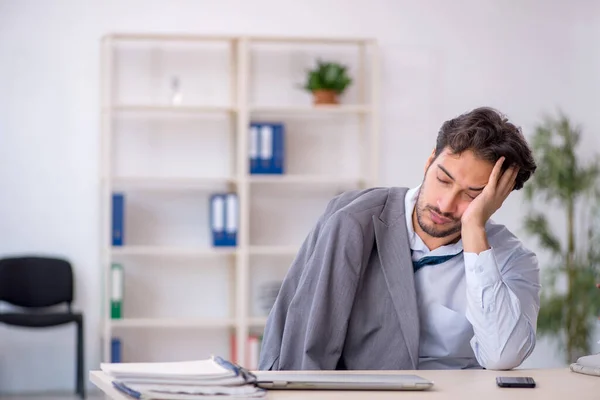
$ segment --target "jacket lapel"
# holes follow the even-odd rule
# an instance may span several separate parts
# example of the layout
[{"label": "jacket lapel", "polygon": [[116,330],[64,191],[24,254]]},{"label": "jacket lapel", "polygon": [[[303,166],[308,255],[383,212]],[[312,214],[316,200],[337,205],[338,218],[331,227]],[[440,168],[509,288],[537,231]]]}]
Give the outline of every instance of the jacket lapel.
[{"label": "jacket lapel", "polygon": [[412,363],[412,369],[418,369],[419,331],[419,320],[411,256],[405,218],[404,198],[407,190],[406,188],[390,189],[390,194],[381,215],[373,217],[376,241],[378,252],[388,289],[399,320],[402,332]]}]

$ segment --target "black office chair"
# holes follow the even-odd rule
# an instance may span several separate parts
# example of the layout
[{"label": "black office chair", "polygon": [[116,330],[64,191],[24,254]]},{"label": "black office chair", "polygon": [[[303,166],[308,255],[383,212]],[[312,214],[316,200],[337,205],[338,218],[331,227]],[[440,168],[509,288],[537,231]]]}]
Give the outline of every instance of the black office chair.
[{"label": "black office chair", "polygon": [[[76,360],[76,392],[81,398],[85,398],[84,375],[84,358],[83,315],[72,311],[71,304],[73,300],[73,276],[71,264],[66,260],[54,258],[36,257],[13,257],[0,259],[0,300],[22,309],[5,312],[0,312],[0,323],[16,326],[32,328],[39,328],[52,327],[74,322],[77,327]],[[54,307],[66,302],[67,311],[58,310]]]}]

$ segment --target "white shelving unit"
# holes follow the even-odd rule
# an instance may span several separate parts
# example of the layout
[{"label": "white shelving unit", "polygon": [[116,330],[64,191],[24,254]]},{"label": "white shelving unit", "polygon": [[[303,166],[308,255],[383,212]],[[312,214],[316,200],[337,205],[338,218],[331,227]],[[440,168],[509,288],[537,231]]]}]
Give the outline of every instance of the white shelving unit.
[{"label": "white shelving unit", "polygon": [[[112,34],[103,38],[101,56],[101,203],[102,209],[101,252],[104,286],[102,325],[103,362],[110,361],[110,340],[117,332],[136,331],[136,336],[152,330],[197,330],[222,336],[224,332],[235,335],[236,361],[245,366],[248,334],[264,329],[266,315],[254,315],[251,309],[251,288],[253,259],[282,259],[282,265],[289,265],[302,243],[270,243],[254,237],[260,224],[252,219],[262,215],[255,202],[276,201],[285,195],[307,208],[312,204],[314,216],[323,211],[323,202],[316,206],[308,200],[314,191],[326,190],[334,192],[377,186],[379,142],[379,70],[377,45],[374,40],[362,38],[268,37],[242,36],[208,36],[180,34]],[[126,314],[123,319],[110,319],[110,267],[115,260],[133,260],[143,266],[146,260],[166,260],[165,265],[179,259],[221,263],[229,270],[230,301],[229,316],[165,317],[131,316]],[[207,244],[148,243],[128,240],[129,226],[125,227],[125,245],[113,247],[111,237],[111,197],[114,192],[135,193],[141,198],[167,194],[178,200],[183,195],[206,199],[211,191],[235,191],[240,199],[238,245],[234,248],[214,248]],[[300,124],[313,119],[328,121],[333,118],[341,124],[351,124],[358,131],[357,148],[350,156],[356,163],[354,173],[343,168],[336,171],[316,172],[311,168],[303,169],[302,158],[283,175],[250,175],[249,170],[248,147],[248,126],[255,119],[277,120],[287,123],[288,119]],[[168,130],[169,124],[190,119],[201,121],[206,118],[220,118],[230,126],[223,133],[228,139],[228,150],[223,151],[222,158],[229,158],[229,171],[213,176],[198,174],[164,176],[151,171],[132,174],[123,171],[135,164],[118,147],[124,139],[135,140],[136,128],[125,129],[120,124],[123,119]],[[253,92],[269,84],[254,84],[255,77],[262,76],[256,52],[274,45],[270,54],[285,51],[305,57],[301,70],[310,67],[307,60],[314,60],[311,51],[323,54],[340,46],[355,52],[356,62],[353,72],[352,99],[342,99],[341,105],[313,106],[309,96],[294,88],[295,80],[273,102],[261,100]],[[225,53],[214,57],[226,61],[228,78],[221,88],[210,89],[198,84],[185,93],[199,94],[203,89],[217,97],[224,94],[228,100],[211,103],[197,96],[192,101],[174,105],[167,103],[164,89],[146,86],[163,85],[165,78],[160,72],[169,68],[162,46],[199,46],[205,43],[222,47]],[[190,59],[195,61],[193,78],[211,77],[215,68],[209,56],[201,63],[191,54]],[[130,146],[130,152],[138,156],[148,149],[159,152],[171,135],[167,134],[149,146],[137,144]],[[306,141],[310,141],[301,128],[288,132],[286,127],[286,138],[296,135]],[[307,221],[294,238],[302,238],[315,220]],[[285,102],[286,90],[307,100]],[[329,131],[341,145],[347,140],[335,128]],[[127,90],[133,91],[131,81],[137,82],[140,95],[127,95]],[[290,139],[286,146],[286,158],[295,151]],[[194,264],[192,268],[205,269],[208,275],[212,267]],[[145,62],[160,64],[146,70]],[[208,235],[210,226],[198,227]],[[136,45],[146,46],[143,51],[136,50]],[[293,69],[298,59],[291,56]],[[217,54],[211,47],[206,54]],[[194,291],[194,282],[190,282],[189,290]],[[148,78],[136,67],[148,72]],[[144,279],[153,279],[149,271]],[[306,166],[313,166],[313,161],[306,161]],[[196,166],[203,167],[201,157]],[[294,189],[299,195],[289,195]],[[286,223],[285,229],[295,228]],[[173,268],[173,275],[181,270]],[[187,50],[199,52],[203,49]]]}]

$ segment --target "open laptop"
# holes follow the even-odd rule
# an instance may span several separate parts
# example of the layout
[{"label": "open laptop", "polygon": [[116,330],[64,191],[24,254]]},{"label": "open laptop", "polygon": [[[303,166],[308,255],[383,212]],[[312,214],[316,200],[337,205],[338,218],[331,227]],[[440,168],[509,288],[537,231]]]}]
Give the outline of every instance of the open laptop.
[{"label": "open laptop", "polygon": [[257,386],[267,389],[300,389],[305,390],[309,389],[320,390],[421,390],[427,390],[433,386],[433,382],[416,375],[407,374],[359,373],[351,373],[328,371],[293,373],[295,372],[280,372],[274,373],[271,371],[258,371],[254,373],[257,378]]}]

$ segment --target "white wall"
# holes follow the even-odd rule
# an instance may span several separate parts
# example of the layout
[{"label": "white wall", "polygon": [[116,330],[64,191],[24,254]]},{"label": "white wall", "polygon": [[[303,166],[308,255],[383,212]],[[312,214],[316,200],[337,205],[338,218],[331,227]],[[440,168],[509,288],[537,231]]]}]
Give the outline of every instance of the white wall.
[{"label": "white wall", "polygon": [[[600,3],[588,1],[501,1],[493,2],[461,1],[316,1],[232,0],[210,1],[0,1],[0,255],[30,250],[67,255],[75,264],[77,277],[77,307],[86,313],[87,368],[98,368],[100,291],[97,179],[98,167],[99,38],[113,31],[140,31],[257,34],[374,36],[382,46],[382,183],[390,185],[415,185],[421,180],[420,170],[434,143],[436,132],[443,120],[481,104],[499,107],[529,132],[542,113],[561,107],[583,125],[585,132],[586,151],[598,150],[600,122],[596,117],[600,94],[600,49]],[[45,335],[4,328],[0,329],[0,388],[4,392],[73,388],[74,382],[73,328],[57,328]],[[563,365],[555,348],[542,341],[526,365],[539,367]],[[521,214],[519,195],[510,199],[496,217],[519,232]],[[415,146],[405,145],[408,137],[415,139]]]}]

